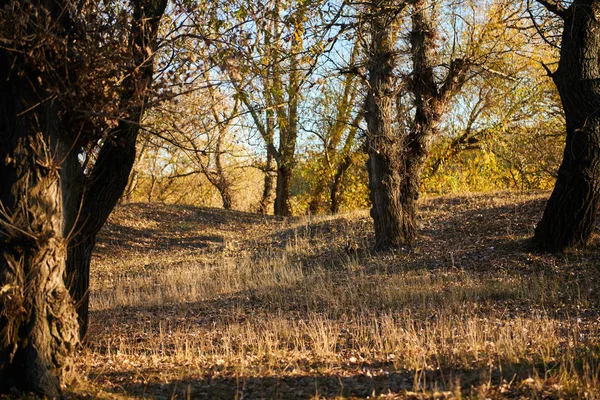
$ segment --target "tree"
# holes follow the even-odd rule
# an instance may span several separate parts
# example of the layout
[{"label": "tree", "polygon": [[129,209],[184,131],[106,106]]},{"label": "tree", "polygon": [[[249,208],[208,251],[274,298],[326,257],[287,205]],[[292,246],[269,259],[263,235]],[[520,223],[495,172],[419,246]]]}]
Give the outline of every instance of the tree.
[{"label": "tree", "polygon": [[[238,145],[238,134],[233,123],[238,116],[239,100],[231,98],[227,92],[223,93],[207,79],[204,85],[196,91],[180,95],[176,104],[167,105],[151,114],[151,119],[145,123],[156,133],[148,136],[159,136],[152,159],[153,163],[151,168],[152,182],[149,193],[153,192],[154,179],[158,177],[153,174],[159,155],[168,156],[173,162],[160,162],[160,167],[163,177],[171,183],[178,179],[202,175],[218,192],[224,209],[233,209],[236,185],[241,178],[235,171],[243,168],[249,159]],[[204,182],[197,182],[199,186]],[[165,201],[164,197],[158,201]]]},{"label": "tree", "polygon": [[[119,33],[112,37],[101,17],[119,8],[99,10],[93,7],[79,9],[68,1],[54,1],[8,2],[0,13],[3,45],[1,49],[2,97],[0,156],[4,161],[0,167],[0,251],[0,391],[13,387],[52,397],[58,396],[62,385],[67,383],[72,373],[72,355],[80,337],[73,301],[77,304],[83,334],[87,325],[87,299],[89,264],[95,236],[116,203],[126,184],[134,151],[139,118],[145,106],[148,86],[152,78],[152,52],[156,42],[156,28],[167,1],[133,1],[133,19],[129,46],[131,57],[123,51]],[[80,165],[82,150],[95,148],[98,142],[103,143],[93,168]],[[121,80],[122,67],[132,65],[119,90],[120,102],[115,105],[113,82]],[[111,129],[105,116],[117,109],[125,110]],[[85,171],[91,171],[89,183],[83,181]],[[72,293],[71,298],[64,280],[65,274]],[[74,238],[74,245],[66,246]],[[117,20],[116,27],[124,21]]]},{"label": "tree", "polygon": [[[376,3],[372,8],[371,41],[369,52],[369,89],[367,98],[365,118],[368,126],[367,149],[369,155],[368,166],[372,206],[371,213],[375,226],[376,248],[384,249],[412,243],[416,236],[416,201],[419,195],[422,170],[427,157],[431,139],[437,132],[437,127],[452,98],[465,83],[470,66],[469,60],[451,55],[446,74],[441,80],[436,79],[436,67],[439,62],[436,58],[436,31],[431,16],[437,8],[425,0],[417,0],[412,3],[411,26],[409,36],[411,64],[411,74],[405,79],[404,88],[395,88],[394,70],[397,66],[395,47],[398,27],[397,17],[401,10],[398,6],[394,7],[383,1]],[[404,114],[404,118],[411,114],[412,121],[404,133],[395,131],[393,122],[397,93],[400,89],[412,95],[412,109],[410,114]],[[402,112],[401,104],[395,112]],[[410,3],[404,3],[401,7],[405,7]]]},{"label": "tree", "polygon": [[0,393],[13,386],[48,396],[58,396],[61,386],[71,378],[73,352],[78,343],[77,322],[74,307],[63,280],[67,253],[67,239],[63,234],[63,205],[60,182],[60,163],[68,152],[64,122],[61,116],[63,109],[60,87],[52,84],[70,79],[58,67],[69,67],[69,60],[64,57],[69,44],[69,3],[60,1],[36,1],[25,4],[16,1],[5,5],[0,15],[4,44],[0,49],[0,88],[1,92],[0,133],[0,233]]},{"label": "tree", "polygon": [[[367,123],[367,144],[369,180],[372,206],[371,215],[374,221],[376,247],[382,249],[412,244],[417,235],[416,213],[423,169],[428,156],[432,140],[439,136],[440,128],[456,103],[456,98],[467,82],[477,76],[503,74],[488,67],[507,53],[498,34],[502,21],[515,15],[509,1],[487,2],[481,8],[479,2],[438,2],[427,0],[415,0],[397,4],[381,0],[373,4],[364,18],[370,23],[371,37],[367,51],[368,67],[368,92],[365,107],[365,119]],[[402,11],[410,6],[410,13],[404,17]],[[407,33],[398,40],[400,30]]]},{"label": "tree", "polygon": [[541,220],[536,227],[533,243],[540,249],[550,251],[561,251],[567,248],[587,245],[592,233],[600,200],[600,117],[597,112],[600,107],[600,44],[599,35],[600,23],[598,17],[600,10],[600,1],[590,0],[576,0],[567,8],[562,6],[560,2],[538,1],[564,22],[558,69],[550,74],[559,92],[566,119],[566,141],[563,160],[559,169],[556,183]]},{"label": "tree", "polygon": [[[332,79],[329,85],[324,85],[318,94],[313,111],[317,116],[313,133],[321,142],[319,154],[315,155],[319,165],[316,180],[311,181],[311,196],[308,206],[310,214],[317,214],[323,211],[323,206],[327,205],[328,211],[335,215],[340,210],[343,178],[354,162],[353,154],[355,150],[356,137],[359,130],[359,124],[363,117],[357,102],[360,86],[356,74],[348,72],[338,78]],[[348,65],[355,66],[357,62],[358,51],[360,47],[358,42],[354,45]]]},{"label": "tree", "polygon": [[245,0],[223,0],[220,8],[222,12],[209,14],[207,19],[196,23],[194,37],[203,38],[197,45],[207,49],[198,51],[208,53],[214,65],[218,65],[227,75],[222,84],[233,87],[244,108],[253,131],[257,133],[264,145],[264,162],[261,167],[265,174],[264,192],[258,208],[263,212],[267,211],[274,196],[274,214],[281,216],[290,215],[290,186],[296,160],[297,141],[301,131],[302,118],[300,110],[305,92],[311,85],[310,78],[317,67],[320,57],[333,42],[333,35],[328,36],[332,28],[324,21],[334,14],[336,6],[330,2],[323,8],[324,2],[274,0],[256,3]]},{"label": "tree", "polygon": [[[289,200],[290,190],[298,133],[298,112],[301,86],[304,80],[302,74],[303,63],[301,59],[304,48],[304,24],[307,19],[308,4],[299,3],[296,9],[291,9],[286,22],[281,17],[281,2],[276,0],[268,12],[269,18],[256,20],[258,42],[263,38],[264,42],[256,49],[261,53],[259,57],[260,65],[252,62],[248,65],[240,65],[238,60],[233,64],[230,59],[224,65],[239,96],[250,113],[258,131],[266,144],[267,162],[265,177],[265,189],[261,203],[261,208],[264,213],[266,203],[271,195],[270,191],[273,186],[270,165],[274,159],[276,166],[276,177],[274,207],[274,214],[280,216],[291,216]],[[249,86],[252,82],[242,82],[240,71],[244,69],[253,73],[245,76],[253,79],[258,76],[262,78],[265,107],[264,117],[255,107],[249,94]],[[290,44],[286,55],[283,43],[285,26],[289,27],[288,40]],[[239,60],[251,60],[251,57],[235,57]],[[276,145],[275,128],[278,134],[278,143]]]},{"label": "tree", "polygon": [[399,246],[404,237],[402,230],[402,210],[399,195],[399,190],[402,180],[401,171],[402,149],[397,135],[393,132],[394,70],[396,68],[395,43],[397,39],[397,16],[408,3],[399,4],[399,10],[393,13],[385,12],[390,6],[386,0],[378,0],[371,7],[371,40],[368,52],[368,91],[365,109],[365,119],[367,123],[367,152],[369,156],[367,167],[369,174],[370,197],[372,205],[371,216],[374,221],[376,240],[376,247],[382,248],[392,246]]},{"label": "tree", "polygon": [[81,338],[85,337],[89,322],[89,269],[97,235],[127,187],[131,170],[135,161],[136,145],[141,119],[146,108],[154,72],[153,57],[158,45],[157,40],[159,25],[167,4],[167,0],[133,0],[133,10],[128,47],[131,62],[131,66],[119,90],[119,103],[122,110],[116,125],[106,133],[93,167],[88,167],[87,171],[79,164],[77,152],[72,152],[66,161],[64,183],[69,186],[66,191],[70,197],[67,207],[67,229],[76,233],[68,250],[67,265],[67,279],[71,294],[76,303]]},{"label": "tree", "polygon": [[[546,76],[540,60],[550,63],[558,57],[553,47],[542,45],[542,40],[532,27],[525,4],[494,1],[494,6],[485,11],[487,24],[492,34],[480,45],[485,48],[493,45],[502,56],[489,58],[480,73],[472,76],[454,100],[447,117],[442,122],[438,138],[433,141],[429,159],[424,170],[423,190],[436,192],[511,189],[529,190],[553,188],[564,145],[562,143],[564,128],[564,117],[555,85]],[[538,24],[550,29],[545,20],[538,18]],[[534,9],[536,14],[542,10]]]}]

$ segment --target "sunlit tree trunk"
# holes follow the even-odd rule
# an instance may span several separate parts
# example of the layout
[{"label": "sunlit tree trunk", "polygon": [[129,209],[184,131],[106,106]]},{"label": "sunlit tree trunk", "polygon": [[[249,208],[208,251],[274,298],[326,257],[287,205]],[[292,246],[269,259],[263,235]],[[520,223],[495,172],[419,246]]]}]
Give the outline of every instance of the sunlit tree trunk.
[{"label": "sunlit tree trunk", "polygon": [[417,236],[416,213],[423,167],[427,158],[431,139],[437,132],[437,127],[452,97],[459,92],[466,80],[469,64],[462,59],[451,60],[447,73],[438,84],[434,68],[440,63],[436,57],[435,30],[430,17],[432,3],[428,0],[418,0],[412,3],[410,42],[412,61],[412,72],[407,86],[414,99],[414,118],[408,132],[394,132],[392,126],[394,103],[394,84],[393,80],[395,35],[392,22],[386,21],[384,12],[377,14],[372,25],[372,41],[370,53],[369,90],[366,106],[366,119],[368,127],[368,165],[372,207],[371,214],[374,220],[376,243],[377,248],[397,247],[403,244],[411,245]]},{"label": "sunlit tree trunk", "polygon": [[378,1],[372,5],[371,40],[369,51],[368,77],[369,85],[365,107],[365,119],[367,123],[367,153],[369,157],[367,163],[371,204],[371,216],[374,221],[376,248],[398,247],[404,239],[402,231],[403,217],[400,199],[400,190],[402,182],[401,166],[403,146],[400,135],[392,130],[394,95],[394,70],[396,66],[395,48],[396,34],[395,18],[382,11],[385,1]]},{"label": "sunlit tree trunk", "polygon": [[259,203],[259,212],[263,214],[267,214],[273,201],[274,185],[274,176],[272,172],[274,165],[274,157],[271,151],[267,150],[266,161],[264,171],[264,185],[262,194],[261,199]]}]

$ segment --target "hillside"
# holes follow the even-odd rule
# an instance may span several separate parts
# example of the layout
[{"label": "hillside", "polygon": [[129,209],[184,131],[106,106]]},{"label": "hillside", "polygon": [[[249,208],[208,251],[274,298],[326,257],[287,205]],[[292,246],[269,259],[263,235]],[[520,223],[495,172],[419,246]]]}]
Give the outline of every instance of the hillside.
[{"label": "hillside", "polygon": [[88,341],[76,360],[85,377],[72,395],[111,398],[135,397],[228,399],[363,398],[378,396],[389,398],[592,398],[600,396],[598,359],[600,258],[597,236],[588,250],[556,256],[532,253],[527,245],[548,193],[500,193],[432,198],[421,201],[421,235],[414,247],[395,252],[377,253],[371,252],[372,228],[367,211],[332,217],[307,217],[279,220],[273,217],[218,209],[152,204],[133,204],[119,207],[101,234],[92,268],[92,313]]}]

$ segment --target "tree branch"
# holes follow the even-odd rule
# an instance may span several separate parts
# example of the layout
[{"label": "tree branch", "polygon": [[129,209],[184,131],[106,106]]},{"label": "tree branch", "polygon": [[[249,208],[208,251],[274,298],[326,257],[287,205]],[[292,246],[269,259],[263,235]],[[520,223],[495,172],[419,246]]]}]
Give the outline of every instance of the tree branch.
[{"label": "tree branch", "polygon": [[570,13],[570,9],[564,7],[560,2],[552,0],[535,0],[540,4],[545,7],[548,11],[563,19],[567,19]]},{"label": "tree branch", "polygon": [[450,62],[450,66],[443,84],[438,92],[437,99],[441,104],[445,104],[450,97],[461,89],[465,82],[467,77],[467,74],[471,66],[469,62],[463,59],[455,59]]}]

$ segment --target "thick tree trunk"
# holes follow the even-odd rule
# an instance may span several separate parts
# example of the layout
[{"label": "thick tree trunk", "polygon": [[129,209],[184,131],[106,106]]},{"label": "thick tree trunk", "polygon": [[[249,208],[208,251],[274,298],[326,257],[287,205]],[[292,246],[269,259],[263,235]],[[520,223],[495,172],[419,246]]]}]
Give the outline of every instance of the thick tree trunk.
[{"label": "thick tree trunk", "polygon": [[400,195],[401,186],[403,178],[402,174],[403,144],[400,136],[392,130],[394,96],[395,38],[394,20],[380,10],[380,4],[376,4],[372,7],[375,15],[371,24],[372,36],[370,48],[369,73],[369,89],[365,106],[365,119],[367,123],[367,151],[369,158],[367,162],[371,204],[371,216],[374,222],[376,249],[382,249],[400,246],[404,240],[403,229],[404,220]]},{"label": "thick tree trunk", "polygon": [[[59,116],[62,110],[54,92],[45,91],[52,85],[47,80],[49,74],[64,71],[50,70],[63,53],[59,47],[44,49],[43,69],[27,57],[39,43],[29,43],[41,34],[52,43],[52,34],[58,43],[68,36],[61,27],[69,25],[62,1],[44,2],[28,2],[27,15],[16,15],[20,23],[25,23],[31,36],[13,45],[9,40],[0,50],[0,164],[0,392],[7,392],[11,387],[49,397],[59,396],[62,386],[70,381],[73,376],[72,356],[78,343],[77,322],[73,303],[64,283],[66,244],[64,233],[64,215],[60,171],[68,150],[65,145]],[[7,6],[4,18],[10,18],[11,9]],[[48,24],[53,30],[42,31]]]},{"label": "thick tree trunk", "polygon": [[403,135],[392,133],[394,46],[392,23],[385,23],[381,12],[372,24],[371,64],[369,74],[370,91],[367,98],[366,115],[368,130],[369,171],[372,207],[371,213],[375,222],[376,244],[377,248],[396,247],[402,243],[411,244],[417,236],[416,213],[422,172],[428,153],[429,143],[450,100],[464,85],[470,64],[461,59],[451,59],[447,75],[439,85],[435,78],[435,30],[429,15],[433,3],[429,0],[416,0],[413,5],[410,41],[413,65],[409,88],[414,98],[415,116],[410,131]]},{"label": "thick tree trunk", "polygon": [[402,182],[402,178],[399,173],[400,170],[396,164],[401,158],[388,155],[389,151],[381,150],[377,150],[376,144],[369,150],[369,159],[367,163],[369,182],[371,205],[372,203],[370,214],[374,221],[375,235],[375,248],[382,250],[394,247],[399,247],[404,242],[403,229],[404,219],[402,207],[400,199],[400,186]]},{"label": "thick tree trunk", "polygon": [[563,161],[559,169],[555,187],[546,207],[544,214],[535,231],[533,242],[539,249],[549,251],[561,251],[571,247],[583,246],[587,244],[593,231],[600,198],[600,117],[598,113],[600,106],[600,23],[597,17],[600,7],[600,1],[574,1],[568,12],[564,27],[559,66],[553,77],[561,97],[566,119],[566,143]]},{"label": "thick tree trunk", "polygon": [[32,89],[29,80],[21,79],[11,72],[10,58],[6,57],[3,62],[0,89],[3,94],[0,100],[0,200],[2,211],[0,218],[0,391],[5,391],[12,387],[50,397],[59,396],[61,386],[69,381],[72,374],[72,355],[78,343],[77,322],[73,303],[63,281],[66,255],[66,241],[63,235],[63,207],[60,180],[60,163],[66,153],[58,138],[58,111],[50,101],[26,112],[48,95]]}]

